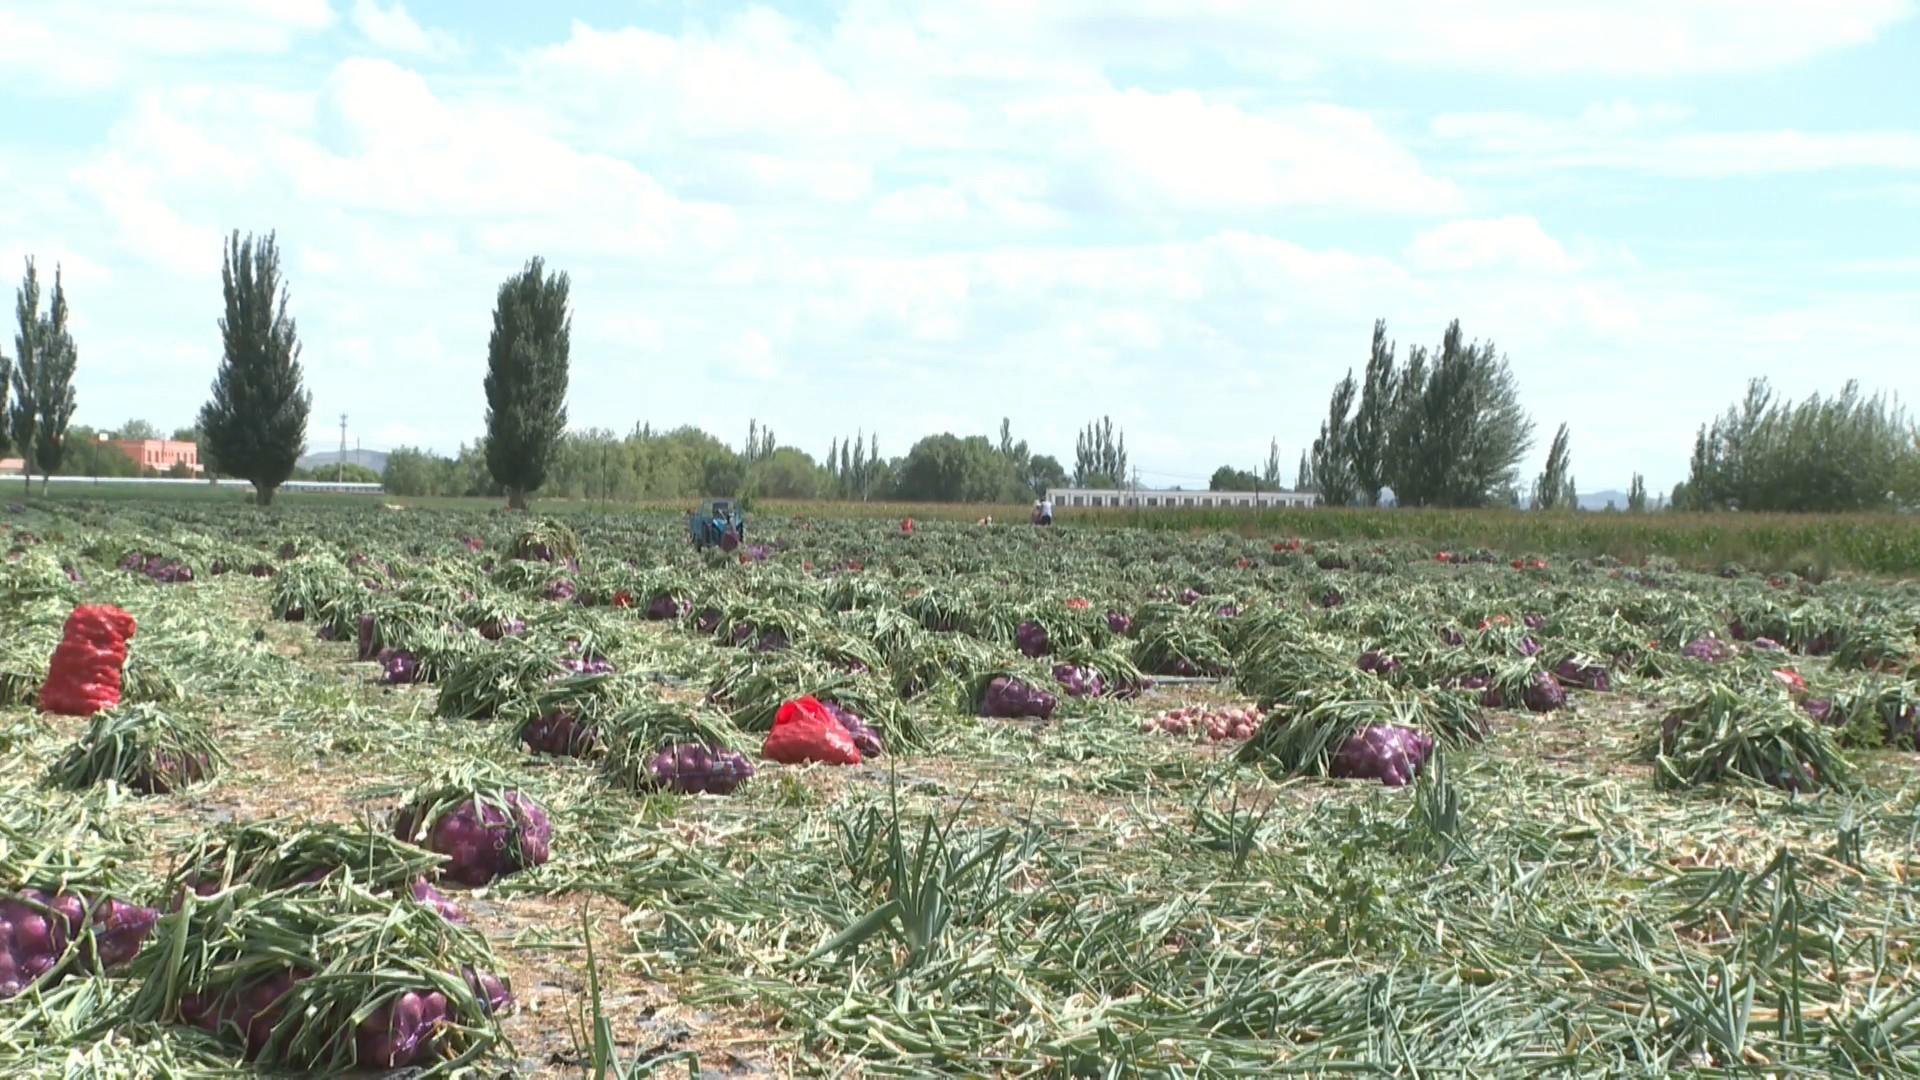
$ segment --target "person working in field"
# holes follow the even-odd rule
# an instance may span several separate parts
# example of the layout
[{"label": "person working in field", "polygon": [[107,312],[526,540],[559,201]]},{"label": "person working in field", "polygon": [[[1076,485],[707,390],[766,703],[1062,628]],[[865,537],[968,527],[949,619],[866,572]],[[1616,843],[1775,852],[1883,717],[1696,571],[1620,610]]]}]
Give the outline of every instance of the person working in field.
[{"label": "person working in field", "polygon": [[1039,504],[1039,521],[1042,526],[1050,526],[1053,522],[1054,507],[1050,496],[1046,496]]}]

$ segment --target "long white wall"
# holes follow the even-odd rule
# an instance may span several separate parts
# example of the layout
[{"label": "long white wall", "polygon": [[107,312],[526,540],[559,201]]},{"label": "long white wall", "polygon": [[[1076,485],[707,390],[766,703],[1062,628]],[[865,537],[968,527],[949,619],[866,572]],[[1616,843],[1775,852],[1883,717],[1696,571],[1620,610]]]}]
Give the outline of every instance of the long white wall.
[{"label": "long white wall", "polygon": [[1063,488],[1049,490],[1048,495],[1054,501],[1056,513],[1077,508],[1132,508],[1147,509],[1226,508],[1260,509],[1316,506],[1319,496],[1313,492],[1289,491],[1240,492],[1188,490],[1131,490]]}]

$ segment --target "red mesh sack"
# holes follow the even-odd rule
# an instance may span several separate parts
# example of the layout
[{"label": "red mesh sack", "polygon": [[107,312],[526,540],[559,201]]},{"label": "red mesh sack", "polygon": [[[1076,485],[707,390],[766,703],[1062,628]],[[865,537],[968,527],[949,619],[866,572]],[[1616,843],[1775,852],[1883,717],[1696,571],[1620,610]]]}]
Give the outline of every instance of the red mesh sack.
[{"label": "red mesh sack", "polygon": [[783,704],[777,712],[774,724],[763,745],[763,758],[786,764],[816,762],[841,765],[858,765],[861,761],[861,755],[850,734],[823,704],[810,695]]},{"label": "red mesh sack", "polygon": [[89,605],[76,608],[66,620],[62,640],[54,652],[47,677],[39,693],[39,708],[50,713],[86,717],[118,705],[122,690],[121,673],[128,654],[127,643],[135,631],[135,621],[127,612],[109,605]]}]

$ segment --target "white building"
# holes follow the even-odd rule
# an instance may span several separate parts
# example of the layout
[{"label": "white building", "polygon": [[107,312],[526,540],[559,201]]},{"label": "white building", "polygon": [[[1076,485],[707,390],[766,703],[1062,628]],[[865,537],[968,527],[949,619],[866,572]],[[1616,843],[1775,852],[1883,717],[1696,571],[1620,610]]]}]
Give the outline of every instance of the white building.
[{"label": "white building", "polygon": [[1237,508],[1260,509],[1313,507],[1320,501],[1316,493],[1301,491],[1220,491],[1058,488],[1049,490],[1047,494],[1054,504],[1056,514],[1072,509],[1107,508],[1178,509],[1197,508]]}]

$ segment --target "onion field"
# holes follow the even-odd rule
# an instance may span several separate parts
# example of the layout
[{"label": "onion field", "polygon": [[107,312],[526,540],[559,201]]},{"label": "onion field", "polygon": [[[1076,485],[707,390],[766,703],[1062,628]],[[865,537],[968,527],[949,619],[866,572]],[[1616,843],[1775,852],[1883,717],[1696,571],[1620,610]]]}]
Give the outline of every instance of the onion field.
[{"label": "onion field", "polygon": [[290,1071],[488,1076],[972,1076],[1055,1077],[1920,1075],[1920,582],[1841,575],[1822,579],[1535,550],[1468,550],[1472,538],[1344,538],[758,516],[737,548],[694,552],[675,514],[576,512],[563,521],[491,512],[293,503],[269,513],[215,503],[120,500],[12,507],[0,541],[0,1076],[195,1077]]}]

